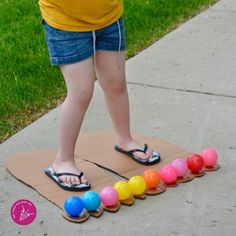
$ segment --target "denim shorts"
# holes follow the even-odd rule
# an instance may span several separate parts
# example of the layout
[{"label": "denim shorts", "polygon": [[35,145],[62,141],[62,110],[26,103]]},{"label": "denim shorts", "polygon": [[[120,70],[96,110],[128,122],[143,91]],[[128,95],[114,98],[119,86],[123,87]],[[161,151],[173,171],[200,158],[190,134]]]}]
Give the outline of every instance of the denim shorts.
[{"label": "denim shorts", "polygon": [[91,31],[85,32],[74,32],[57,29],[47,24],[47,22],[42,18],[42,23],[44,27],[45,31],[47,44],[49,52],[51,65],[57,65],[70,64],[74,63],[79,62],[88,58],[95,54],[97,50],[121,51],[125,49],[125,33],[123,19],[122,17],[115,22],[110,25],[98,30]]}]

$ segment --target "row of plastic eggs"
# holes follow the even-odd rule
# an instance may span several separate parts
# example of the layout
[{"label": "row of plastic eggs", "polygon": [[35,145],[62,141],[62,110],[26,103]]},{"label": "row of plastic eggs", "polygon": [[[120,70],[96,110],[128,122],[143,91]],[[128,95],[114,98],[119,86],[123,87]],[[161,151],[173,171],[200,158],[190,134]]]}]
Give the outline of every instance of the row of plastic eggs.
[{"label": "row of plastic eggs", "polygon": [[176,159],[170,163],[161,168],[159,173],[153,169],[149,169],[143,172],[143,176],[134,176],[130,178],[128,182],[122,180],[115,183],[113,187],[109,186],[105,187],[101,190],[99,194],[94,191],[89,191],[84,193],[81,197],[75,196],[71,196],[66,199],[64,203],[64,208],[67,214],[72,217],[78,217],[83,211],[85,209],[89,212],[96,211],[99,207],[101,203],[107,207],[111,207],[116,205],[118,201],[122,201],[128,199],[132,195],[141,195],[148,189],[155,189],[159,184],[162,180],[167,185],[175,182],[177,178],[181,178],[186,174],[188,170],[195,174],[201,171],[205,167],[212,167],[216,164],[217,160],[217,155],[216,150],[209,148],[203,150],[202,154],[193,154],[189,156],[186,161],[182,159]]}]

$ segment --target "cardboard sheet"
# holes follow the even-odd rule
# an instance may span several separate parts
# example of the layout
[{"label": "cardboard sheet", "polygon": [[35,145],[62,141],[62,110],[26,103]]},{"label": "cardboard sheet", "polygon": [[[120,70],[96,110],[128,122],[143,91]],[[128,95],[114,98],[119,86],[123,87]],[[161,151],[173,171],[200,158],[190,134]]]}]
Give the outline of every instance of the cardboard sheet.
[{"label": "cardboard sheet", "polygon": [[75,151],[75,155],[77,159],[81,159],[89,161],[114,172],[123,177],[128,179],[135,175],[141,175],[146,170],[151,168],[159,171],[164,165],[170,163],[173,159],[179,158],[186,159],[191,153],[183,148],[179,147],[164,140],[154,137],[150,137],[139,134],[133,136],[142,144],[146,143],[154,150],[160,152],[161,156],[161,161],[156,164],[151,166],[147,166],[141,165],[125,155],[116,151],[114,147],[117,141],[115,133],[111,131],[105,131],[99,132],[87,133],[79,136],[76,145]]},{"label": "cardboard sheet", "polygon": [[[9,172],[19,180],[33,188],[50,201],[55,204],[62,209],[66,198],[72,195],[82,195],[84,192],[75,192],[63,190],[44,173],[44,169],[51,164],[56,154],[56,151],[39,151],[34,151],[22,153],[18,154],[7,159],[5,164]],[[91,163],[78,159],[76,159],[76,163],[86,175],[92,185],[92,187],[95,191],[99,191],[105,186],[113,186],[114,184],[120,177],[116,179],[103,169]]]},{"label": "cardboard sheet", "polygon": [[[121,176],[127,179],[135,175],[141,175],[146,170],[150,168],[158,170],[166,164],[169,163],[176,158],[181,158],[186,159],[190,153],[183,148],[176,146],[158,138],[144,136],[136,133],[135,138],[141,143],[146,143],[153,149],[160,152],[161,156],[161,161],[155,165],[149,166],[144,166],[137,163],[128,157],[121,153],[117,152],[114,148],[117,140],[114,132],[110,131],[104,131],[102,132],[97,132],[81,134],[80,135],[77,141],[75,151],[75,160],[76,164],[85,174],[92,186],[92,189],[98,192],[105,186],[112,186],[119,180],[121,180]],[[37,150],[18,154],[7,159],[5,164],[9,172],[19,180],[33,188],[50,201],[55,204],[63,210],[64,200],[71,195],[82,195],[84,192],[74,192],[63,190],[44,173],[45,168],[51,165],[56,155],[56,151],[48,150]],[[163,183],[157,192],[160,193],[165,191],[165,186]],[[69,220],[80,222],[77,220],[66,218]],[[117,174],[116,176],[109,171],[111,171]],[[153,194],[146,191],[147,194]],[[118,208],[111,211],[117,211]]]}]

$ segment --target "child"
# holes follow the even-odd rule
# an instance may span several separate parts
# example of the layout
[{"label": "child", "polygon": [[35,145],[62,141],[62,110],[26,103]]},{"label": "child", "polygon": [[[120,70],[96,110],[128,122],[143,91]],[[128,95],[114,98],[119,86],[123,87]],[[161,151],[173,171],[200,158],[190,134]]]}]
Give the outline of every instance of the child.
[{"label": "child", "polygon": [[60,66],[67,88],[67,95],[62,105],[61,110],[59,124],[59,137],[57,154],[54,161],[51,166],[45,169],[45,173],[61,187],[64,189],[72,191],[82,191],[90,188],[90,184],[81,170],[79,170],[75,164],[74,155],[75,144],[81,127],[84,116],[92,97],[94,85],[94,70],[95,70],[98,82],[103,90],[105,96],[106,104],[112,120],[118,139],[118,143],[115,147],[116,150],[125,154],[141,164],[149,165],[160,161],[160,154],[151,150],[146,144],[142,145],[131,136],[130,128],[129,105],[125,74],[125,36],[123,20],[122,16],[123,12],[123,5],[122,0],[99,0],[93,1],[73,0],[69,1],[61,0],[39,0],[39,4],[43,19],[42,20],[46,34],[46,38],[49,51],[51,64]]}]

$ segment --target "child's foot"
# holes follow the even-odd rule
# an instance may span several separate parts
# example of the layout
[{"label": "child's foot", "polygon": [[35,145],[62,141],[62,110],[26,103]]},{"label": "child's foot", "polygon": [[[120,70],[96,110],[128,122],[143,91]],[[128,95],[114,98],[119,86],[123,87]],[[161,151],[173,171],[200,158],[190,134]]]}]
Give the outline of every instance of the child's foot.
[{"label": "child's foot", "polygon": [[[119,145],[123,150],[128,151],[134,149],[142,149],[142,150],[144,149],[144,145],[140,145],[136,140],[132,139],[130,141],[124,142],[119,142]],[[152,155],[153,151],[152,149],[148,148],[146,154],[141,152],[133,152],[133,155],[136,157],[138,157],[144,160],[148,160]]]},{"label": "child's foot", "polygon": [[[53,170],[57,173],[68,172],[68,173],[72,173],[78,175],[82,172],[75,166],[74,162],[62,162],[54,161],[54,162],[52,165]],[[76,176],[64,175],[59,177],[64,183],[73,184],[80,184],[80,179]],[[81,183],[88,183],[88,180],[84,177],[86,176],[82,176],[81,179]]]}]

